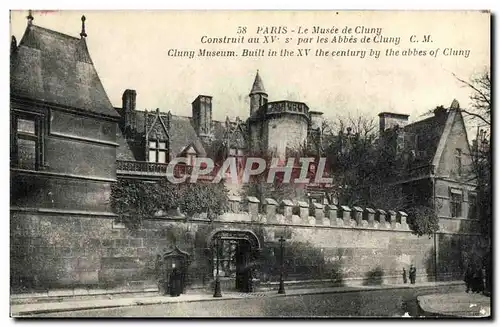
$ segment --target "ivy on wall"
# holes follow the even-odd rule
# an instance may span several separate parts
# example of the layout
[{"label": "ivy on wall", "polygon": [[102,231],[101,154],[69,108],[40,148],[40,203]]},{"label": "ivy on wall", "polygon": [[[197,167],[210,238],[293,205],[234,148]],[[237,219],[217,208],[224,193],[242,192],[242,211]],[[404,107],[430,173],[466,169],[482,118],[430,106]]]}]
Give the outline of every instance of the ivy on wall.
[{"label": "ivy on wall", "polygon": [[213,220],[218,215],[226,211],[228,204],[227,190],[223,183],[215,184],[188,183],[172,184],[166,179],[156,182],[152,182],[137,180],[120,179],[117,183],[113,184],[111,192],[111,205],[115,213],[119,216],[119,220],[130,227],[136,228],[141,225],[142,221],[147,218],[151,218],[161,212],[165,213],[170,210],[179,208],[186,215],[191,216],[196,213],[207,213],[209,219]]},{"label": "ivy on wall", "polygon": [[433,234],[439,230],[439,219],[435,209],[431,207],[425,206],[415,206],[407,209],[408,217],[407,222],[414,235],[421,236],[426,235],[430,238]]}]

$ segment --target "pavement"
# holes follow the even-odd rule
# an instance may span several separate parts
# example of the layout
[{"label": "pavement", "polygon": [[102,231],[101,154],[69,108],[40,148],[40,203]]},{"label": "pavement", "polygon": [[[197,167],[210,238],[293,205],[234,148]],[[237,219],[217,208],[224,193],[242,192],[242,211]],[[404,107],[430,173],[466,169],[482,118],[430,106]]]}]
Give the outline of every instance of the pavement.
[{"label": "pavement", "polygon": [[[374,291],[384,289],[389,289],[433,288],[437,287],[459,285],[464,282],[433,282],[414,284],[388,284],[364,286],[350,286],[314,288],[287,289],[285,294],[278,294],[276,290],[271,291],[247,293],[233,292],[223,292],[222,297],[214,298],[212,293],[196,291],[190,292],[189,290],[184,294],[178,297],[162,296],[135,296],[131,295],[127,296],[110,296],[106,299],[98,298],[75,299],[69,298],[64,300],[58,299],[53,302],[49,302],[17,303],[11,300],[10,313],[10,317],[19,317],[49,313],[112,308],[146,305],[164,304],[186,302],[217,301],[221,301],[235,299],[244,299],[262,297],[268,298],[273,297],[296,296],[317,294]],[[435,307],[429,304],[433,302],[426,297],[422,297],[422,303],[425,307],[424,312]]]},{"label": "pavement", "polygon": [[465,291],[458,293],[436,294],[418,296],[417,299],[422,315],[426,316],[449,317],[473,317],[482,318],[491,317],[491,298],[482,294],[472,293],[466,293]]}]

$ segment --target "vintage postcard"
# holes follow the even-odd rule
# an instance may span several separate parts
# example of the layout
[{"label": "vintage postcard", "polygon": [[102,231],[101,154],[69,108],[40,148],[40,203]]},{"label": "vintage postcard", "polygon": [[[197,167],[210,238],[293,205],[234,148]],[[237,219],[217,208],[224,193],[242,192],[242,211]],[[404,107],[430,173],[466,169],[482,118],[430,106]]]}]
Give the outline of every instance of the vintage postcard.
[{"label": "vintage postcard", "polygon": [[236,317],[491,317],[491,88],[491,13],[487,11],[70,11],[14,10],[10,12],[10,306],[11,317]]}]

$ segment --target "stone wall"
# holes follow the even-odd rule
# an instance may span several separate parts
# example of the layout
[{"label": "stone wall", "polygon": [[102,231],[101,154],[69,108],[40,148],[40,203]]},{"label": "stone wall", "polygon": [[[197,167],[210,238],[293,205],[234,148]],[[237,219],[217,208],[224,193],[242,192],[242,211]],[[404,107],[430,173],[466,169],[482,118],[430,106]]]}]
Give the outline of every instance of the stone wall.
[{"label": "stone wall", "polygon": [[[314,205],[310,207],[305,203],[285,200],[280,204],[269,198],[262,205],[256,198],[250,198],[243,202],[233,197],[231,203],[231,211],[220,216],[214,221],[208,220],[204,214],[186,217],[177,212],[144,221],[142,227],[134,230],[116,223],[110,217],[57,215],[53,213],[11,211],[11,279],[14,293],[36,289],[71,288],[79,287],[92,288],[107,288],[115,286],[142,287],[147,285],[156,286],[158,278],[157,256],[176,247],[191,254],[191,264],[189,268],[189,287],[210,287],[213,276],[207,237],[214,229],[251,230],[258,236],[262,249],[257,263],[259,279],[262,283],[276,281],[278,276],[278,266],[279,235],[286,235],[285,247],[286,279],[331,279],[333,283],[344,282],[359,283],[383,282],[402,283],[402,267],[408,268],[411,263],[416,266],[419,280],[433,280],[435,273],[435,260],[446,262],[446,269],[438,269],[449,276],[460,276],[462,267],[460,252],[467,243],[464,235],[453,234],[451,238],[458,237],[461,241],[453,243],[449,237],[428,238],[414,236],[408,228],[406,213],[354,207]],[[435,251],[436,241],[438,245],[438,257]]]}]

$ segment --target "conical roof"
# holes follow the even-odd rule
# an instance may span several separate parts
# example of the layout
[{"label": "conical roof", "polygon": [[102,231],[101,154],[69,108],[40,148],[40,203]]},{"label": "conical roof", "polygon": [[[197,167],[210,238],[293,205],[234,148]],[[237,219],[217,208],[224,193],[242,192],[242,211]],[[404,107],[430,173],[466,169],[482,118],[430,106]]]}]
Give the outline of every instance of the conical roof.
[{"label": "conical roof", "polygon": [[259,73],[258,69],[257,71],[253,85],[250,94],[261,93],[266,93],[263,82],[259,74]]}]

